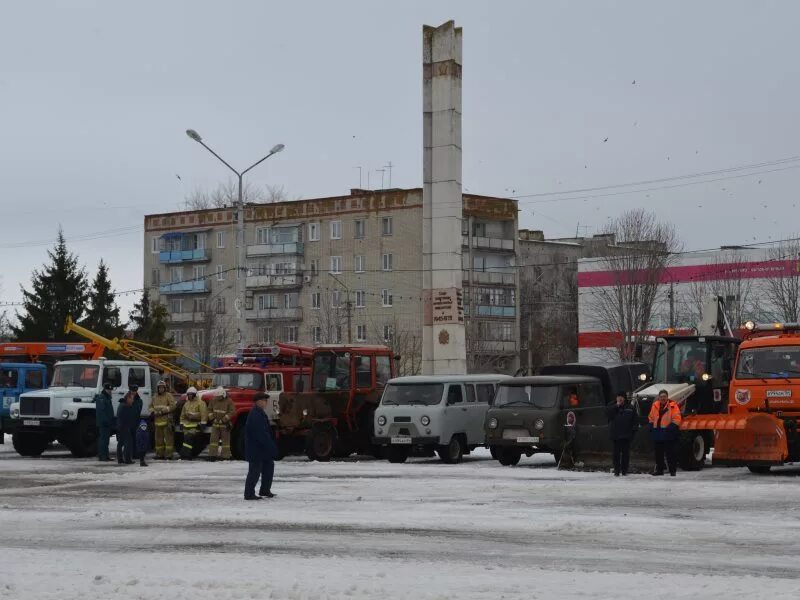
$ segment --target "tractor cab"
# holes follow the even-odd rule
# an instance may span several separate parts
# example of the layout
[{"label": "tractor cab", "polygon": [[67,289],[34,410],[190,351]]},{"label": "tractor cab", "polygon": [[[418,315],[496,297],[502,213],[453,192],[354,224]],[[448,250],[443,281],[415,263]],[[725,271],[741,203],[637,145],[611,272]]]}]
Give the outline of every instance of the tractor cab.
[{"label": "tractor cab", "polygon": [[396,375],[395,358],[389,347],[366,345],[323,345],[314,349],[312,355],[310,391],[281,394],[277,422],[279,447],[284,454],[304,449],[309,458],[325,461],[334,455],[343,456],[371,450],[373,414],[388,381]]}]

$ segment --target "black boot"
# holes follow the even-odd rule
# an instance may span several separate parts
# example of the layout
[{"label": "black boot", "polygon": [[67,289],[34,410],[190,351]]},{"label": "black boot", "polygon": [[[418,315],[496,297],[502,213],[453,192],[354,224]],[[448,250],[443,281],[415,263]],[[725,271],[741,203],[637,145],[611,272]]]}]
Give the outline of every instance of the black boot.
[{"label": "black boot", "polygon": [[263,489],[259,491],[259,496],[268,498],[272,498],[275,497],[275,493],[274,495],[270,490],[263,490]]}]

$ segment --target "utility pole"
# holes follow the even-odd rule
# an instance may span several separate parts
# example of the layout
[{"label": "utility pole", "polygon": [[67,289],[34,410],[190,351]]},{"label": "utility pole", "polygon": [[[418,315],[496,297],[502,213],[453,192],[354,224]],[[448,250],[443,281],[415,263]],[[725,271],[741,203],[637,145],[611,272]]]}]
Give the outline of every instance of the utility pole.
[{"label": "utility pole", "polygon": [[268,154],[247,168],[240,172],[235,169],[204,142],[196,130],[190,129],[185,131],[189,138],[203,146],[207,150],[235,174],[238,179],[238,191],[237,208],[235,212],[236,218],[236,277],[234,281],[235,289],[235,300],[234,304],[237,314],[237,341],[240,348],[244,347],[245,303],[245,294],[246,286],[240,281],[245,269],[246,255],[244,234],[245,226],[245,208],[243,200],[243,176],[248,172],[272,156],[282,151],[286,147],[282,144],[275,145]]},{"label": "utility pole", "polygon": [[675,325],[674,302],[674,283],[670,281],[670,289],[668,294],[669,298],[669,327],[674,329]]}]

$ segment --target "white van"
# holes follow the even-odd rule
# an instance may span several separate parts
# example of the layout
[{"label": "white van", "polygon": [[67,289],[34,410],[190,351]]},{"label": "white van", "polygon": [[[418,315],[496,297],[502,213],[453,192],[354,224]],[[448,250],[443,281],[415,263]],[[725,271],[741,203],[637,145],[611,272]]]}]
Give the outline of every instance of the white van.
[{"label": "white van", "polygon": [[380,405],[375,411],[373,444],[383,447],[389,461],[395,463],[402,463],[408,458],[412,450],[423,453],[436,451],[444,463],[457,463],[474,448],[485,445],[484,416],[493,401],[498,383],[511,377],[506,375],[488,374],[483,375],[426,376],[410,376],[391,379],[384,390]]}]

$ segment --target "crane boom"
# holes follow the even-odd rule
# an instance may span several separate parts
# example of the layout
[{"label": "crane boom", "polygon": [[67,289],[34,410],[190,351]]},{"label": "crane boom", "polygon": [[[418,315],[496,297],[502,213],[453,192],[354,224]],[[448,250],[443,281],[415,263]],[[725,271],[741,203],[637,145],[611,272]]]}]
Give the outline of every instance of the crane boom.
[{"label": "crane boom", "polygon": [[162,372],[170,374],[183,381],[189,382],[196,378],[197,373],[179,365],[173,361],[181,358],[185,359],[197,365],[198,371],[207,373],[213,370],[210,366],[179,351],[135,340],[114,338],[110,339],[94,332],[76,323],[68,316],[65,325],[65,333],[76,333],[108,349],[118,353],[127,359],[143,361]]}]

